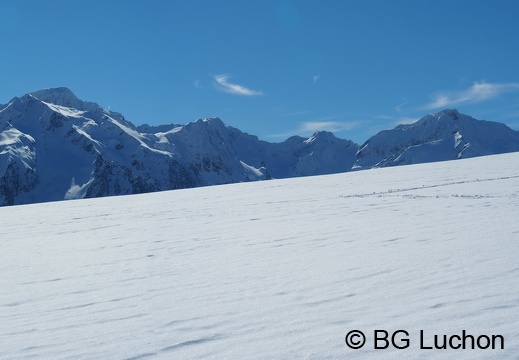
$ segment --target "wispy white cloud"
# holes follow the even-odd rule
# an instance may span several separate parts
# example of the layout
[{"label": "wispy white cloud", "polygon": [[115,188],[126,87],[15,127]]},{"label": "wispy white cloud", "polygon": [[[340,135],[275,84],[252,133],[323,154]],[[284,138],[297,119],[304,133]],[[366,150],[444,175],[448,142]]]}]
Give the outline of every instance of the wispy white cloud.
[{"label": "wispy white cloud", "polygon": [[398,116],[382,115],[371,116],[372,118],[377,120],[381,120],[383,122],[377,121],[380,127],[378,131],[383,130],[387,130],[391,128],[391,126],[406,125],[411,124],[417,121],[420,117],[406,116],[404,115]]},{"label": "wispy white cloud", "polygon": [[477,103],[489,100],[500,96],[505,93],[519,91],[519,83],[497,83],[475,82],[471,87],[463,91],[455,91],[437,92],[431,96],[432,101],[423,107],[423,108],[428,110],[441,108],[445,108],[461,104],[472,103]]},{"label": "wispy white cloud", "polygon": [[406,125],[414,123],[419,119],[415,117],[400,117],[402,118],[398,118],[395,124],[398,125]]},{"label": "wispy white cloud", "polygon": [[253,90],[245,87],[241,85],[235,84],[229,82],[230,75],[226,74],[222,74],[214,76],[215,84],[216,88],[227,93],[236,95],[249,96],[256,96],[263,95],[262,91]]},{"label": "wispy white cloud", "polygon": [[202,88],[202,87],[200,83],[200,79],[199,81],[198,79],[194,81],[193,84],[194,87],[199,89]]},{"label": "wispy white cloud", "polygon": [[360,127],[363,123],[359,121],[332,121],[331,119],[337,118],[332,116],[330,117],[326,117],[312,121],[305,121],[300,123],[295,130],[285,133],[280,133],[267,135],[267,137],[272,138],[286,138],[290,136],[297,135],[305,137],[305,136],[309,136],[319,131],[327,131],[335,133],[337,132],[351,130]]},{"label": "wispy white cloud", "polygon": [[407,99],[405,98],[403,98],[401,103],[395,107],[395,111],[399,113],[403,111],[403,109],[408,103]]},{"label": "wispy white cloud", "polygon": [[359,122],[349,122],[327,121],[309,121],[301,123],[297,133],[304,134],[310,134],[314,133],[318,131],[324,131],[335,132],[354,129],[359,126]]},{"label": "wispy white cloud", "polygon": [[320,75],[314,75],[313,77],[313,81],[314,85],[320,78]]}]

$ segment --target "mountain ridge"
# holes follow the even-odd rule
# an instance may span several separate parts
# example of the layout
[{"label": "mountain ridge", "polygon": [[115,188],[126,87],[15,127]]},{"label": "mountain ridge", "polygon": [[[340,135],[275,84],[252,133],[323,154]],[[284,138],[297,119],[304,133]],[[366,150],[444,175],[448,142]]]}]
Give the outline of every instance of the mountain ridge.
[{"label": "mountain ridge", "polygon": [[[271,144],[226,125],[218,118],[200,119],[184,125],[135,126],[121,114],[104,109],[95,103],[79,100],[67,87],[37,91],[15,98],[0,108],[0,205],[9,205],[79,198],[129,194],[284,177],[300,176],[334,172],[337,167],[334,163],[332,169],[326,169],[327,163],[313,161],[311,152],[317,150],[320,144],[306,144],[303,138],[285,143]],[[344,172],[352,166],[357,144],[337,138],[334,149],[327,149],[337,158],[350,158],[351,162],[338,169]],[[310,171],[305,168],[306,162],[311,163]]]},{"label": "mountain ridge", "polygon": [[381,131],[360,146],[351,141],[338,138],[331,132],[319,131],[308,138],[293,136],[280,143],[271,143],[227,125],[219,118],[199,119],[184,125],[177,124],[136,126],[119,113],[104,109],[95,103],[80,100],[70,89],[62,87],[39,90],[13,99],[8,104],[0,106],[0,206],[71,199],[130,194],[267,179],[329,174],[356,170],[471,157],[519,150],[519,133],[499,123],[476,120],[455,110],[447,110],[425,116],[413,124],[399,125],[393,129]]}]

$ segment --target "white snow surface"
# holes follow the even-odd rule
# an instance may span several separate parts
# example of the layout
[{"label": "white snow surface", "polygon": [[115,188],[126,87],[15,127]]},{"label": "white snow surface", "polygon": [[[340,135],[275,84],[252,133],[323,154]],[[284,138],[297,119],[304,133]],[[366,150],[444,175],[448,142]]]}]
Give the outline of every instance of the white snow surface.
[{"label": "white snow surface", "polygon": [[42,103],[46,105],[53,111],[59,113],[65,117],[69,117],[82,118],[86,111],[81,111],[76,109],[58,105],[42,101]]},{"label": "white snow surface", "polygon": [[[0,359],[371,359],[518,359],[519,351],[519,152],[461,160],[369,170],[342,174],[236,184],[136,195],[17,206],[0,208],[1,245],[0,272]],[[503,335],[504,350],[424,350],[419,347],[419,331],[424,329],[426,345],[431,345],[435,334]],[[408,330],[411,345],[406,349],[373,349],[373,330]],[[362,330],[368,339],[363,349],[348,349],[343,338],[351,330]]]}]

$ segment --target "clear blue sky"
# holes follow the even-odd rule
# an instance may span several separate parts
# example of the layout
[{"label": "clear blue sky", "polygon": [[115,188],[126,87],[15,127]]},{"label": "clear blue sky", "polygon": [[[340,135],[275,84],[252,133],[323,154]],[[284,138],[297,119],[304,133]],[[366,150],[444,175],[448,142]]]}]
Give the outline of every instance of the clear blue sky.
[{"label": "clear blue sky", "polygon": [[445,108],[455,108],[476,118],[503,122],[519,130],[519,0],[465,1],[447,0],[357,0],[286,0],[170,0],[115,1],[111,0],[0,0],[0,103],[6,103],[15,96],[48,87],[67,86],[81,98],[122,113],[135,124],[185,123],[204,117],[220,117],[225,123],[270,141],[281,141],[294,134],[308,136],[316,130],[332,130],[337,136],[361,143],[377,132]]}]

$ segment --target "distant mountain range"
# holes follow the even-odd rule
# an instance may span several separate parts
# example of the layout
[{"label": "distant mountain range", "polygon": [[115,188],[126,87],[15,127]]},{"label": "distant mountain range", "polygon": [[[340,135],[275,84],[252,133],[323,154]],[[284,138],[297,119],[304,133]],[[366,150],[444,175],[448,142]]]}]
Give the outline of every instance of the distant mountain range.
[{"label": "distant mountain range", "polygon": [[67,87],[42,90],[12,99],[8,104],[0,106],[0,205],[8,205],[140,193],[239,182],[336,173],[369,168],[448,160],[508,152],[519,151],[519,133],[500,123],[476,120],[451,109],[425,116],[412,125],[399,125],[395,129],[380,132],[360,146],[351,141],[337,138],[330,132],[320,131],[308,138],[294,136],[281,143],[270,143],[226,125],[218,118],[198,120],[184,125],[135,126],[120,114],[106,110],[94,103],[81,101]]}]

